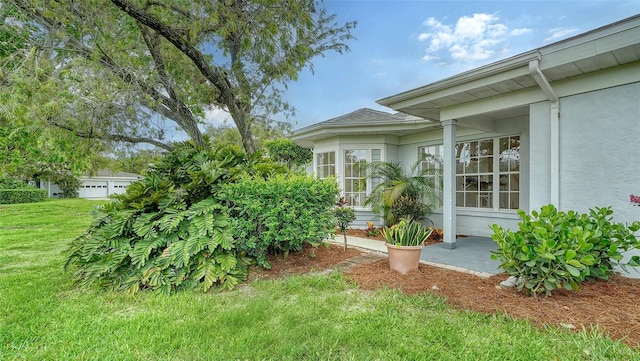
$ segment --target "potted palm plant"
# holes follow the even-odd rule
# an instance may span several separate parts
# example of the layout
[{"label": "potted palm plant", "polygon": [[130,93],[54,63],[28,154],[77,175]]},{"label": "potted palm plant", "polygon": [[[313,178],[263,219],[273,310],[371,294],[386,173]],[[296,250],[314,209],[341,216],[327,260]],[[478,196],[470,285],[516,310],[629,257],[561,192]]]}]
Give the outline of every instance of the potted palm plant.
[{"label": "potted palm plant", "polygon": [[421,223],[408,219],[401,219],[399,223],[391,227],[385,228],[381,231],[388,251],[388,257],[391,270],[396,271],[404,275],[408,274],[410,271],[418,269],[420,256],[424,243],[431,234],[432,229],[426,229]]}]

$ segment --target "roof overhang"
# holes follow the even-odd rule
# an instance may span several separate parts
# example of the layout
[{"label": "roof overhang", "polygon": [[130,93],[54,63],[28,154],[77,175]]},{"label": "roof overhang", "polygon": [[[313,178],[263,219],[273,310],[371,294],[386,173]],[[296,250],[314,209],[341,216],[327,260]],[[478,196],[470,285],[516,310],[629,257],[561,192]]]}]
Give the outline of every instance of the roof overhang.
[{"label": "roof overhang", "polygon": [[400,121],[378,122],[350,122],[347,124],[332,124],[320,123],[296,130],[291,139],[301,146],[309,148],[313,147],[315,141],[338,136],[360,136],[383,135],[401,136],[411,134],[429,129],[429,128],[440,127],[440,123],[435,121],[419,118],[412,118],[412,119]]},{"label": "roof overhang", "polygon": [[[547,79],[552,83],[622,65],[640,61],[640,14],[626,19],[562,41],[484,66],[411,90],[378,100],[378,103],[398,111],[420,117],[437,120],[446,120],[447,110],[464,107],[476,103],[481,103],[494,97],[507,95],[512,96],[528,94],[530,100],[545,99],[528,66],[533,61],[537,61],[539,68]],[[502,117],[523,113],[524,102],[511,108],[507,107],[498,111],[485,112],[482,107],[478,107],[478,114],[468,114],[470,120],[476,117],[483,119]]]}]

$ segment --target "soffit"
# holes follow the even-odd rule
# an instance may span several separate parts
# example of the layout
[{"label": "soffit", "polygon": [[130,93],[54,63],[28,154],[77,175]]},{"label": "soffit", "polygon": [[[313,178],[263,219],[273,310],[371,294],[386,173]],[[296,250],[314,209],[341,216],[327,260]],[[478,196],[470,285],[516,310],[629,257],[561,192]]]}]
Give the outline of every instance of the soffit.
[{"label": "soffit", "polygon": [[[633,17],[605,27],[507,59],[422,87],[379,100],[379,103],[405,113],[439,121],[441,109],[502,95],[529,88],[538,88],[537,84],[529,72],[528,66],[531,60],[538,59],[540,69],[553,86],[553,82],[594,72],[634,62],[640,61],[640,14]],[[496,114],[495,118],[504,116],[504,113]]]}]

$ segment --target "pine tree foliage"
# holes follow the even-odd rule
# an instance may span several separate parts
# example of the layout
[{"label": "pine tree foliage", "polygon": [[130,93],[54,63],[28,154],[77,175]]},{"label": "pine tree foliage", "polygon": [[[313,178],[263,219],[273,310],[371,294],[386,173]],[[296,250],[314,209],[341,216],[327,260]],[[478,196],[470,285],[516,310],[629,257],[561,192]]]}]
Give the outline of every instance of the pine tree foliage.
[{"label": "pine tree foliage", "polygon": [[217,196],[220,186],[226,182],[231,182],[238,176],[244,153],[230,148],[219,148],[215,150],[196,150],[192,144],[182,144],[151,170],[146,178],[131,185],[125,194],[113,201],[95,209],[93,222],[87,231],[72,242],[65,268],[73,270],[75,278],[84,285],[95,284],[114,290],[128,290],[134,293],[141,289],[149,289],[165,293],[186,289],[208,290],[215,286],[228,289],[233,287],[246,278],[249,260],[237,252],[229,227],[229,217],[226,207]]}]

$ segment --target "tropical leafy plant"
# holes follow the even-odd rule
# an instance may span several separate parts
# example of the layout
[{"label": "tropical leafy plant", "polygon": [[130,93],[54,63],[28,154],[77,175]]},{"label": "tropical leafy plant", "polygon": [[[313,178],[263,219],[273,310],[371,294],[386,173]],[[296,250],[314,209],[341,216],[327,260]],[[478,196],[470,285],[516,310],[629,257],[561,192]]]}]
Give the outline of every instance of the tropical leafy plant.
[{"label": "tropical leafy plant", "polygon": [[125,289],[135,293],[140,289],[150,289],[165,293],[186,289],[199,289],[206,291],[215,285],[230,289],[246,278],[249,260],[241,254],[236,252],[226,205],[218,200],[217,195],[222,184],[233,180],[238,172],[238,166],[242,158],[236,153],[226,148],[209,151],[195,149],[193,144],[183,144],[166,157],[141,180],[130,185],[125,194],[117,196],[116,200],[94,210],[94,221],[86,232],[71,242],[65,269],[73,269],[75,278],[83,284],[95,284],[115,290]]},{"label": "tropical leafy plant", "polygon": [[432,232],[432,229],[427,229],[419,222],[409,219],[405,219],[403,218],[396,224],[390,227],[383,228],[381,232],[383,237],[387,243],[397,246],[420,246],[426,241]]},{"label": "tropical leafy plant", "polygon": [[[492,258],[501,261],[501,267],[510,275],[522,280],[518,286],[519,290],[525,289],[527,293],[534,296],[544,293],[549,296],[553,290],[563,287],[570,290],[577,290],[581,282],[597,278],[606,280],[610,277],[614,265],[619,264],[623,258],[622,252],[634,248],[638,248],[640,244],[633,233],[640,229],[640,224],[636,223],[629,226],[612,222],[612,211],[610,207],[590,209],[589,214],[580,214],[574,211],[563,212],[558,210],[552,205],[542,206],[540,212],[533,210],[529,216],[523,210],[517,211],[521,220],[517,233],[506,230],[495,224],[491,226],[493,232],[492,237],[498,244],[500,250],[492,252]],[[638,266],[640,260],[637,256],[633,256],[627,265]]]},{"label": "tropical leafy plant", "polygon": [[[418,221],[426,219],[431,212],[433,206],[439,202],[440,179],[438,170],[421,168],[422,157],[410,167],[408,173],[401,162],[374,162],[367,165],[366,173],[368,178],[375,180],[377,184],[365,202],[364,206],[371,206],[374,212],[383,214],[386,226],[394,224],[398,219],[406,216]],[[396,210],[395,215],[393,211],[394,205]]]}]

